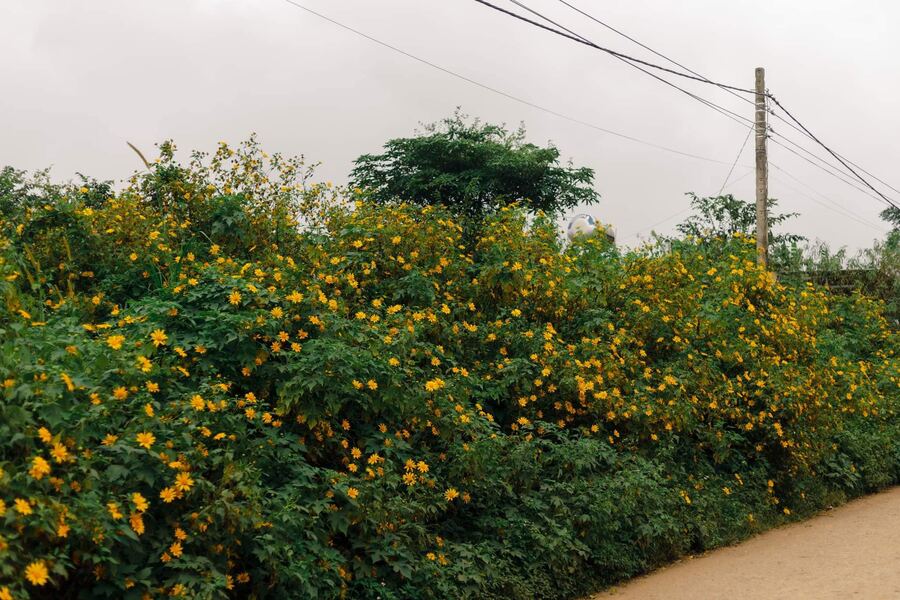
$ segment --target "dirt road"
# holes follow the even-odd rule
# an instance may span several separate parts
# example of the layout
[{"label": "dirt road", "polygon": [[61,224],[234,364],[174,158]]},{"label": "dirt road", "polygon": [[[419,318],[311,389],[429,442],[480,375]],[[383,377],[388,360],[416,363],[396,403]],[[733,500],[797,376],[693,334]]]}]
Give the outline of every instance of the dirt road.
[{"label": "dirt road", "polygon": [[603,593],[593,596],[592,600],[768,600],[778,599],[805,600],[859,599],[864,600],[900,600],[900,486],[885,492],[860,499],[809,520],[767,532],[736,546],[713,551],[705,555],[687,559]]}]

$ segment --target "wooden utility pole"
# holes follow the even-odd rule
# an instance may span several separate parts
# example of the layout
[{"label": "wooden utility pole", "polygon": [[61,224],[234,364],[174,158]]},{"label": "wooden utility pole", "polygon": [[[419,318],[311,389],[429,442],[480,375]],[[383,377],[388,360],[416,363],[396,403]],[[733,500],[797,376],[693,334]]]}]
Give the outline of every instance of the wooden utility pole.
[{"label": "wooden utility pole", "polygon": [[755,111],[756,169],[756,229],[757,263],[763,266],[767,266],[768,250],[768,223],[767,208],[768,182],[766,110],[765,71],[760,67],[755,69]]}]

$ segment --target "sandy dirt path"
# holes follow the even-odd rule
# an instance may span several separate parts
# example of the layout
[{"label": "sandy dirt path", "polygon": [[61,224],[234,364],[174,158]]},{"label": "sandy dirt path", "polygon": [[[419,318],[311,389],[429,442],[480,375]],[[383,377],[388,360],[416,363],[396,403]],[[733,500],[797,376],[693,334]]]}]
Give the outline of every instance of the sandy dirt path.
[{"label": "sandy dirt path", "polygon": [[900,486],[887,491],[860,499],[801,523],[797,523],[764,533],[736,546],[715,550],[705,555],[688,558],[595,596],[590,600],[771,600],[776,599],[807,600],[857,599],[864,600],[900,600]]}]

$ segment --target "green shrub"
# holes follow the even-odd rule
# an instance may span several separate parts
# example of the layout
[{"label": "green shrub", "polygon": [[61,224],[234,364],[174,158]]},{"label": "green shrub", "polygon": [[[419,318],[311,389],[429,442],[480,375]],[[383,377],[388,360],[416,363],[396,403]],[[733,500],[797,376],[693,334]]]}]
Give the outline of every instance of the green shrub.
[{"label": "green shrub", "polygon": [[883,305],[862,296],[836,297],[812,285],[786,285],[756,266],[753,245],[739,236],[723,241],[713,254],[707,244],[680,243],[675,251],[622,254],[598,236],[563,248],[552,220],[507,207],[490,218],[475,244],[462,243],[462,228],[441,209],[342,203],[328,186],[307,185],[301,162],[266,156],[252,142],[236,152],[226,147],[181,166],[168,145],[160,162],[118,194],[103,187],[38,185],[15,171],[4,171],[0,334],[0,594],[37,598],[97,597],[438,598],[570,598],[657,566],[682,554],[721,545],[846,498],[898,482],[900,472],[898,331],[882,317]]}]

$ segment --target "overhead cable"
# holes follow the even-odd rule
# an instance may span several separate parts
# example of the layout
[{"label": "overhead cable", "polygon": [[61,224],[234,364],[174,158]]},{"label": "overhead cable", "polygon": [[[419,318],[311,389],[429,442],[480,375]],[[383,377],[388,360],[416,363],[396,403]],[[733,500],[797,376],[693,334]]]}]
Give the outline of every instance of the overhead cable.
[{"label": "overhead cable", "polygon": [[363,32],[307,7],[293,0],[283,0],[287,3],[370,41],[420,63],[435,69],[460,80],[508,99],[554,116],[619,138],[681,156],[712,163],[726,165],[731,164],[725,161],[695,154],[652,142],[614,130],[609,129],[555,110],[517,96],[473,79],[415,55]]}]

